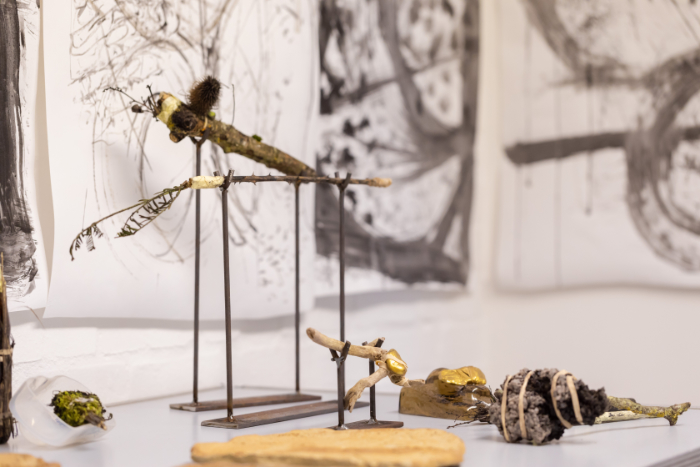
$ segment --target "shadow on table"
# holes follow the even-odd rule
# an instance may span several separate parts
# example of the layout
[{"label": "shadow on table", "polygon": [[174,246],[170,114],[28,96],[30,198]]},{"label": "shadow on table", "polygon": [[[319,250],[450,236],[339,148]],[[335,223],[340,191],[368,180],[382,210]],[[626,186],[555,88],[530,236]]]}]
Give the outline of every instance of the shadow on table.
[{"label": "shadow on table", "polygon": [[[572,436],[565,435],[562,439],[541,445],[537,446],[536,447],[541,448],[549,446],[574,445],[580,445],[595,444],[595,441],[579,440],[569,440]],[[477,438],[479,441],[494,442],[504,445],[523,446],[528,446],[528,443],[507,443],[502,436],[496,435],[485,435]],[[535,446],[531,447],[535,448]]]},{"label": "shadow on table", "polygon": [[625,427],[609,428],[605,429],[572,434],[567,436],[570,438],[575,437],[579,437],[602,433],[616,431],[622,431],[639,429],[650,428],[657,428],[668,427],[668,424],[661,424],[657,425],[632,426]]}]

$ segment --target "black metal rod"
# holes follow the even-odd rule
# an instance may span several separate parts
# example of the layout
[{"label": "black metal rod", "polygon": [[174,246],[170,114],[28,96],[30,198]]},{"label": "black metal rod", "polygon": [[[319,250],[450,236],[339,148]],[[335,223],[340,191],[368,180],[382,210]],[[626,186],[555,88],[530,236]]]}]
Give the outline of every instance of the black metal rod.
[{"label": "black metal rod", "polygon": [[335,350],[331,350],[332,358],[336,363],[337,367],[338,412],[338,424],[336,429],[343,430],[349,429],[344,425],[344,387],[343,383],[344,369],[344,365],[351,346],[351,342],[346,341],[339,357]]},{"label": "black metal rod", "polygon": [[299,186],[298,182],[295,186],[295,388],[297,393],[300,393],[300,217],[299,194]]},{"label": "black metal rod", "polygon": [[[224,273],[225,305],[226,357],[227,375],[227,415],[230,420],[233,419],[232,375],[231,309],[230,290],[229,250],[228,215],[228,204],[227,200],[229,183],[225,183],[222,187],[222,213],[223,235]],[[232,177],[232,171],[229,171],[229,177]]]},{"label": "black metal rod", "polygon": [[340,329],[340,340],[345,342],[345,242],[344,211],[345,187],[341,186],[339,192],[339,284],[340,288],[339,293]]},{"label": "black metal rod", "polygon": [[[376,415],[376,401],[375,386],[377,385],[372,385],[370,388],[370,423],[376,423],[377,420]],[[372,375],[375,371],[375,367],[373,359],[369,358],[369,374]]]},{"label": "black metal rod", "polygon": [[[376,412],[376,392],[375,385],[370,386],[370,415],[369,424],[377,423]],[[369,374],[372,375],[375,371],[375,367],[374,360],[370,358],[369,361]],[[383,345],[383,340],[379,338],[375,347],[379,348]]]},{"label": "black metal rod", "polygon": [[344,389],[342,386],[343,380],[344,362],[342,362],[337,365],[337,386],[338,396],[337,394],[338,402],[338,429],[344,425]]},{"label": "black metal rod", "polygon": [[[199,326],[200,265],[201,215],[201,190],[196,190],[195,197],[195,272],[194,295],[194,345],[193,384],[193,402],[198,404],[198,380]],[[196,165],[195,176],[201,175],[201,150],[202,142],[196,142]]]},{"label": "black metal rod", "polygon": [[364,185],[373,187],[384,188],[391,186],[392,181],[388,178],[345,179],[333,178],[326,176],[319,176],[273,175],[249,175],[247,176],[234,176],[232,183],[236,184],[241,183],[251,183],[255,184],[263,182],[276,182],[299,183],[303,184],[312,183],[323,183],[335,185],[347,184],[358,185]]},{"label": "black metal rod", "polygon": [[[345,191],[352,175],[348,173],[343,183],[338,185],[339,191],[339,284],[340,288],[339,293],[340,327],[340,340],[345,342],[345,219],[345,207],[344,209]],[[342,393],[345,394],[345,369],[343,364],[341,369],[342,375]],[[338,178],[338,174],[336,171],[336,178]]]},{"label": "black metal rod", "polygon": [[[195,272],[194,295],[194,306],[193,331],[194,335],[193,364],[193,403],[198,403],[198,378],[199,346],[199,326],[200,282],[200,253],[201,231],[201,197],[200,190],[197,190],[195,197]],[[195,176],[201,175],[201,149],[209,134],[210,129],[207,129],[199,140],[191,138],[196,148],[196,159]]]}]

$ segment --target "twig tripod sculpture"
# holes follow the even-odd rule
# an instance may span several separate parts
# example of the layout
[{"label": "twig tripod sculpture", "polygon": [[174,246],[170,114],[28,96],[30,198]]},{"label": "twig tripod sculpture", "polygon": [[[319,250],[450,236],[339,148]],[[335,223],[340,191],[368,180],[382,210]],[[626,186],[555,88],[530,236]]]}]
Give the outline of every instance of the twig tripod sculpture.
[{"label": "twig tripod sculpture", "polygon": [[[175,187],[165,189],[150,198],[111,214],[91,224],[77,235],[70,247],[71,257],[85,242],[89,250],[94,248],[93,237],[103,236],[98,224],[120,213],[132,211],[117,236],[122,237],[134,235],[171,207],[184,189],[196,189],[194,341],[193,402],[171,405],[171,408],[192,411],[227,409],[227,418],[204,421],[201,425],[228,428],[243,428],[321,414],[335,412],[336,402],[317,402],[310,404],[260,412],[233,417],[233,408],[318,400],[318,396],[300,394],[299,328],[300,324],[299,291],[299,186],[308,183],[324,183],[336,185],[339,190],[340,335],[344,341],[345,327],[345,294],[344,283],[345,261],[344,202],[346,187],[352,183],[376,187],[387,187],[391,185],[391,179],[352,179],[349,173],[342,179],[337,172],[334,178],[318,176],[313,168],[274,147],[263,144],[260,137],[250,137],[240,132],[236,128],[215,119],[211,109],[219,98],[220,84],[211,76],[194,85],[187,105],[169,93],[150,94],[147,98],[139,102],[127,95],[133,102],[132,111],[136,113],[149,113],[169,127],[171,140],[176,143],[189,136],[195,145],[197,155],[196,166],[197,176]],[[292,394],[236,399],[232,397],[231,312],[228,231],[228,189],[232,183],[285,182],[295,185],[295,331],[296,392]],[[198,395],[200,225],[200,189],[220,188],[222,192],[223,240],[227,376],[227,400],[200,402]],[[237,153],[285,174],[281,176],[234,176],[231,169],[226,177],[216,173],[213,177],[201,176],[201,146],[208,140],[221,147],[225,153]],[[341,361],[339,368],[344,384],[344,368]],[[367,406],[365,402],[355,406]]]},{"label": "twig tripod sculpture", "polygon": [[[196,177],[187,182],[192,189],[220,188],[222,192],[223,246],[225,296],[227,383],[227,417],[202,422],[203,426],[238,429],[335,412],[337,406],[342,415],[344,384],[344,358],[338,358],[339,401],[320,402],[235,416],[233,414],[234,404],[232,394],[231,312],[228,238],[228,190],[231,184],[248,182],[252,183],[282,181],[295,184],[296,238],[296,266],[297,304],[295,320],[296,336],[296,353],[297,389],[299,382],[299,309],[298,305],[299,277],[298,273],[299,243],[298,226],[299,186],[303,183],[327,183],[337,185],[340,195],[339,209],[340,221],[340,325],[341,339],[344,338],[345,322],[344,305],[345,301],[344,286],[344,202],[345,190],[349,184],[371,184],[376,182],[352,179],[350,173],[344,178],[334,177],[252,176],[236,177],[231,169],[225,178],[216,172],[214,177]],[[367,406],[367,403],[359,403],[355,406]]]},{"label": "twig tripod sculpture", "polygon": [[[370,388],[370,419],[346,424],[344,417],[345,404],[344,387],[345,382],[343,373],[345,361],[352,344],[346,340],[340,355],[334,349],[330,349],[332,357],[331,360],[336,362],[338,370],[337,382],[338,392],[338,424],[331,428],[336,430],[359,429],[394,428],[399,428],[404,426],[403,422],[397,421],[383,421],[377,420],[376,413],[376,394],[374,384]],[[379,338],[371,343],[364,342],[363,346],[374,344],[374,347],[380,348],[384,342],[384,338]],[[375,365],[374,361],[371,357],[369,360],[369,371],[370,379],[375,373]]]},{"label": "twig tripod sculpture", "polygon": [[[380,348],[384,342],[385,338],[378,338],[370,342],[364,342],[361,346],[353,345],[348,341],[343,342],[329,337],[312,328],[308,328],[306,332],[308,337],[317,344],[330,350],[333,360],[338,366],[338,424],[334,429],[397,428],[403,426],[403,422],[381,421],[376,420],[376,407],[375,384],[387,376],[393,384],[404,387],[424,384],[424,380],[407,380],[406,375],[409,367],[396,350],[392,349],[388,351]],[[369,359],[369,376],[361,379],[346,393],[344,377],[341,373],[341,369],[348,355]],[[344,410],[352,411],[356,407],[361,406],[358,400],[366,388],[370,388],[370,419],[348,424],[344,424]],[[375,372],[375,364],[379,367]]]}]

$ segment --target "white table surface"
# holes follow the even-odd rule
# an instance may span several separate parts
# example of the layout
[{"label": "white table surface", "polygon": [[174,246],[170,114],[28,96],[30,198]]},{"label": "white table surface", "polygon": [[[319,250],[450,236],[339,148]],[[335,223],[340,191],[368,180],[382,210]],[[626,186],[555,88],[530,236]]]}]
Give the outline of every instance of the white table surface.
[{"label": "white table surface", "polygon": [[[59,462],[64,467],[146,467],[177,467],[190,461],[190,447],[197,442],[224,442],[239,435],[280,433],[296,429],[327,427],[337,424],[337,414],[331,414],[240,430],[231,430],[200,427],[201,421],[225,416],[225,411],[216,411],[193,413],[168,409],[171,402],[188,402],[190,396],[184,395],[118,406],[109,409],[115,416],[116,428],[100,440],[91,443],[58,449],[34,446],[21,436],[0,447],[0,452],[12,451],[32,454],[48,461]],[[665,419],[648,419],[569,429],[559,441],[542,446],[505,443],[495,427],[486,424],[464,426],[448,430],[463,439],[467,448],[462,466],[489,466],[493,465],[526,466],[646,466],[700,448],[700,411],[691,409],[680,417],[677,425],[671,428]],[[377,402],[379,418],[383,420],[402,420],[407,428],[435,428],[444,429],[453,423],[449,420],[398,414],[398,395],[380,395]],[[236,389],[233,397],[277,394],[285,392],[259,389]],[[350,414],[346,412],[346,422],[367,419],[369,415],[369,408],[360,408]],[[201,392],[200,401],[225,398],[224,389]],[[237,409],[235,413],[240,414],[284,406],[277,405],[260,408]],[[333,394],[316,392],[326,400],[333,400]],[[366,393],[361,400],[369,400]]]}]

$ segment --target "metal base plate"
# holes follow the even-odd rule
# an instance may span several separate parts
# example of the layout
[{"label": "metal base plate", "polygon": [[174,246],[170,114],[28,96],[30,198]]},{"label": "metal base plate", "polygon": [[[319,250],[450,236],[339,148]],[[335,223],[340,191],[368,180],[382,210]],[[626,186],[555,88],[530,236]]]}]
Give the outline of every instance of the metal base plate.
[{"label": "metal base plate", "polygon": [[[404,426],[404,423],[400,421],[381,421],[379,420],[373,423],[369,423],[371,420],[365,420],[361,421],[347,423],[345,425],[346,429],[371,429],[394,428],[400,428]],[[337,426],[335,427],[329,427],[332,429],[339,429]]]},{"label": "metal base plate", "polygon": [[[323,414],[327,414],[337,412],[338,408],[338,401],[325,401],[265,411],[234,416],[231,421],[227,417],[216,419],[203,421],[201,425],[207,427],[211,427],[233,429],[241,429],[270,424],[290,420],[310,417]],[[357,402],[354,408],[367,407],[369,404],[365,402]]]},{"label": "metal base plate", "polygon": [[[237,398],[233,399],[233,408],[241,408],[259,406],[301,402],[316,401],[321,400],[321,396],[293,393],[295,394],[283,394],[279,395]],[[188,411],[193,412],[198,412],[216,410],[227,410],[227,400],[223,400],[206,401],[200,402],[178,403],[170,404],[171,409]]]}]

